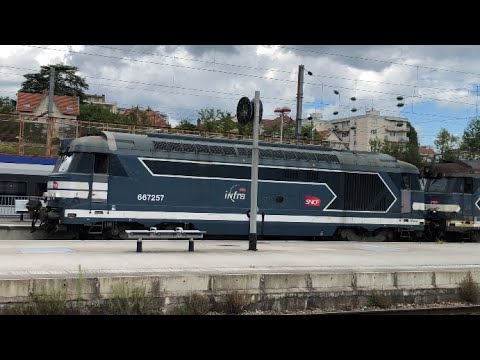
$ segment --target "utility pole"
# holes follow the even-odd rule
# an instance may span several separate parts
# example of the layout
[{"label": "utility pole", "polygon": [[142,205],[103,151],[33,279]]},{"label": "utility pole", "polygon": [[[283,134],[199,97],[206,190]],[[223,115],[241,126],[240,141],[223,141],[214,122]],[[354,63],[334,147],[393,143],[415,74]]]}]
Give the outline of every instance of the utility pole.
[{"label": "utility pole", "polygon": [[51,118],[53,117],[53,111],[54,91],[54,82],[55,70],[54,66],[51,66],[50,69],[50,75],[49,90],[48,109],[48,117]]},{"label": "utility pole", "polygon": [[46,153],[47,157],[51,157],[51,144],[53,136],[52,137],[53,131],[53,113],[54,91],[54,84],[55,70],[54,66],[50,66],[50,78],[49,89],[48,108],[47,131],[47,149]]},{"label": "utility pole", "polygon": [[300,124],[302,117],[302,108],[303,94],[304,72],[304,65],[299,65],[298,81],[297,98],[297,109],[296,118],[295,135],[297,142],[299,137],[300,129]]},{"label": "utility pole", "polygon": [[257,249],[257,206],[258,184],[258,176],[259,154],[259,121],[260,95],[260,91],[255,91],[254,108],[253,131],[252,161],[251,180],[251,192],[250,215],[249,250],[256,251]]}]

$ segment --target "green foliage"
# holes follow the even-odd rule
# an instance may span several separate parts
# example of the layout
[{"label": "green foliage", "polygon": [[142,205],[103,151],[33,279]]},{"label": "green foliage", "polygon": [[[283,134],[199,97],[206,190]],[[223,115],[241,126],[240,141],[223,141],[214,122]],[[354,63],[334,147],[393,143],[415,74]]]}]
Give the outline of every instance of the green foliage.
[{"label": "green foliage", "polygon": [[227,133],[238,132],[238,124],[234,122],[231,114],[227,112],[223,111],[219,109],[208,108],[204,108],[198,112],[200,123],[198,129],[202,131],[213,132]]},{"label": "green foliage", "polygon": [[23,75],[26,79],[21,85],[20,91],[25,92],[41,93],[43,91],[49,89],[50,69],[53,65],[55,69],[54,86],[54,91],[55,95],[62,95],[79,96],[80,100],[84,101],[86,98],[85,92],[89,87],[85,79],[75,74],[78,70],[77,67],[60,64],[51,65],[41,66],[39,73],[32,73]]},{"label": "green foliage", "polygon": [[316,130],[313,124],[309,124],[307,125],[303,125],[300,132],[302,136],[304,136],[306,139],[311,140],[321,141],[325,140],[325,137],[321,135],[317,129]]},{"label": "green foliage", "polygon": [[11,113],[15,111],[16,109],[16,100],[12,99],[11,99],[8,97],[0,97],[0,113]]},{"label": "green foliage", "polygon": [[467,160],[472,160],[477,159],[480,155],[480,118],[473,118],[469,123],[466,128],[462,137],[461,142],[460,148],[463,153],[464,158]]},{"label": "green foliage", "polygon": [[108,314],[119,315],[147,315],[155,312],[155,304],[152,296],[147,293],[145,287],[135,287],[131,288],[123,282],[113,285],[112,290],[113,296],[107,303],[107,307],[106,311]]},{"label": "green foliage", "polygon": [[404,161],[414,165],[420,168],[422,165],[422,159],[419,153],[419,147],[418,136],[416,131],[414,127],[408,122],[409,131],[407,135],[408,138],[408,142],[393,142],[383,141],[377,138],[373,139],[370,139],[369,143],[372,151],[375,152],[382,153],[390,155],[394,157],[398,160]]},{"label": "green foliage", "polygon": [[176,129],[185,130],[195,130],[197,129],[196,125],[190,122],[189,120],[185,119],[183,120],[181,120],[179,124],[175,127]]},{"label": "green foliage", "polygon": [[71,310],[66,299],[66,292],[61,290],[48,292],[44,290],[39,294],[33,294],[29,295],[29,301],[26,303],[17,305],[14,309],[14,313],[21,315],[63,315],[68,314]]},{"label": "green foliage", "polygon": [[458,159],[458,154],[454,151],[458,146],[459,139],[456,135],[451,134],[444,128],[442,128],[434,141],[434,144],[438,150],[441,155],[442,161],[452,161]]},{"label": "green foliage", "polygon": [[125,122],[125,118],[119,114],[113,113],[106,107],[99,104],[85,103],[80,103],[80,113],[78,117],[79,120],[83,120],[103,122]]},{"label": "green foliage", "polygon": [[[280,122],[274,122],[264,127],[263,126],[262,134],[268,136],[280,136],[281,126]],[[283,128],[283,138],[290,138],[295,136],[295,125],[292,123],[284,123]]]}]

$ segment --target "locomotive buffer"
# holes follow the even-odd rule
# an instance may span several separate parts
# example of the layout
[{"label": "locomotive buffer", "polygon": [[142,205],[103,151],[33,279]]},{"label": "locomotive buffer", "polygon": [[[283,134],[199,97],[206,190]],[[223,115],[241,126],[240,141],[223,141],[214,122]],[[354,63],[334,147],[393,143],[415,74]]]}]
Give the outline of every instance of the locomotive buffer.
[{"label": "locomotive buffer", "polygon": [[148,230],[125,230],[126,233],[129,239],[137,239],[137,252],[142,252],[142,240],[173,240],[182,239],[182,240],[189,239],[189,246],[188,251],[193,253],[194,249],[194,239],[202,239],[206,231],[194,230],[184,230],[180,227],[178,227],[174,230],[158,230],[154,227],[152,227]]}]

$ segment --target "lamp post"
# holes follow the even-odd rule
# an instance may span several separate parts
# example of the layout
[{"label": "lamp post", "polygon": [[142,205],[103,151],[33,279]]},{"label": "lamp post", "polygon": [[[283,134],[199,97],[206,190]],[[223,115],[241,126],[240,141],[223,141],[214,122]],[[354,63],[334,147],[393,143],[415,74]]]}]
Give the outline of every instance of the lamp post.
[{"label": "lamp post", "polygon": [[280,114],[280,144],[282,143],[283,139],[283,132],[284,114],[286,113],[290,113],[291,109],[289,107],[285,106],[284,107],[275,109],[274,112]]},{"label": "lamp post", "polygon": [[[340,109],[340,95],[339,91],[335,90],[334,91],[333,90],[334,94],[338,95],[338,109]],[[339,111],[337,111],[339,110],[335,111],[334,110],[333,115],[338,115]]]}]

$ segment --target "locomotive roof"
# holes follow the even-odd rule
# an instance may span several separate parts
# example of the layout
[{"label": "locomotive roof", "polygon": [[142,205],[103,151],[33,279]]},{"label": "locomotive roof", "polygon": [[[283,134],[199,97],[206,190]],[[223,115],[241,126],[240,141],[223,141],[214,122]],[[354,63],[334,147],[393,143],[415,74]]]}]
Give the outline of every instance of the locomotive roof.
[{"label": "locomotive roof", "polygon": [[[124,154],[133,154],[141,156],[183,159],[224,162],[248,162],[251,156],[252,141],[244,140],[234,140],[223,138],[208,138],[199,136],[157,133],[147,135],[102,131],[99,136],[88,136],[72,140],[69,151],[108,152],[113,151]],[[418,169],[413,165],[397,160],[391,156],[384,154],[360,151],[337,150],[312,146],[268,143],[260,141],[259,145],[260,153],[260,163],[265,164],[304,167],[313,167],[317,164],[324,168],[338,169],[343,168],[369,167],[383,170],[390,167],[390,171],[399,172],[418,173]]]},{"label": "locomotive roof", "polygon": [[428,172],[428,177],[435,177],[439,175],[449,177],[462,177],[476,175],[478,175],[474,177],[480,177],[480,161],[456,160],[458,161],[441,163],[433,165]]}]

